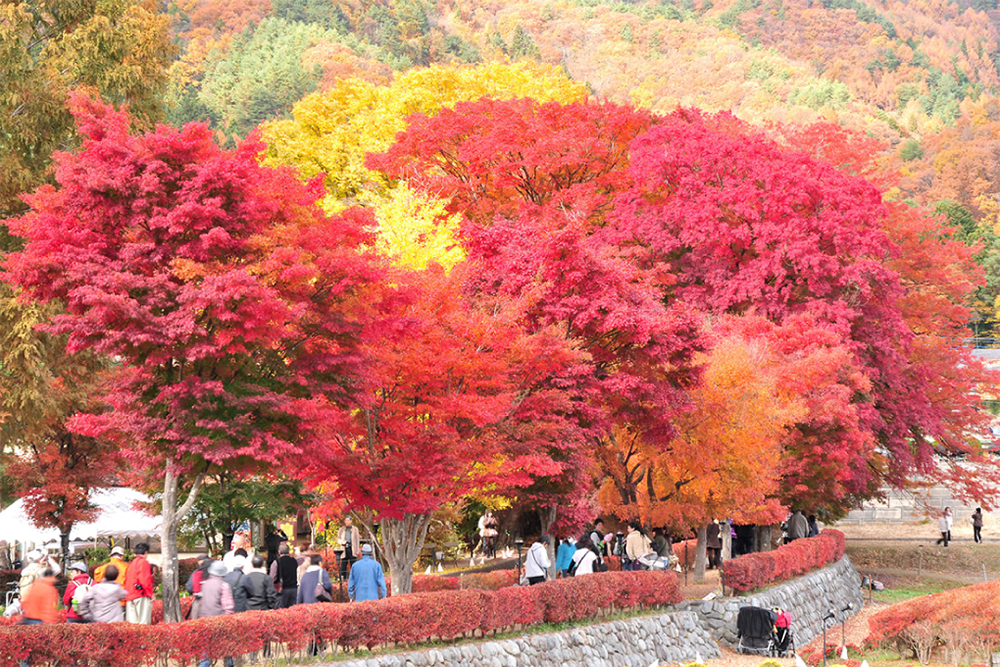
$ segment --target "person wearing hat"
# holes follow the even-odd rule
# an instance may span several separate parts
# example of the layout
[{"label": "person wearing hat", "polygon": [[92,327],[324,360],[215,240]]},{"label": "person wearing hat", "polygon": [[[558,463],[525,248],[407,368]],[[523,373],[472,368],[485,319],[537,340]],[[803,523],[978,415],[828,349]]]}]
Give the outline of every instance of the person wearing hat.
[{"label": "person wearing hat", "polygon": [[100,566],[95,570],[94,577],[95,582],[99,583],[104,580],[106,571],[109,566],[114,565],[118,573],[117,579],[117,583],[124,586],[127,574],[128,564],[124,559],[125,552],[121,546],[116,546],[112,548],[109,562]]},{"label": "person wearing hat", "polygon": [[94,582],[89,575],[87,565],[82,561],[76,561],[69,566],[71,579],[67,586],[63,595],[63,604],[67,609],[66,621],[70,623],[86,623],[87,619],[80,613],[78,608],[83,597],[89,593]]},{"label": "person wearing hat", "polygon": [[220,561],[213,561],[208,569],[208,577],[201,582],[201,601],[196,618],[202,618],[232,614],[234,610],[234,604],[232,591],[225,578],[228,573],[227,567]]},{"label": "person wearing hat", "polygon": [[387,593],[385,578],[381,564],[372,557],[373,552],[371,544],[366,543],[360,548],[361,559],[355,562],[351,568],[349,577],[348,594],[351,601],[358,601],[376,600],[386,597]]},{"label": "person wearing hat", "polygon": [[[234,603],[232,591],[225,578],[229,571],[226,565],[219,561],[213,561],[207,571],[208,577],[201,582],[201,596],[196,618],[203,618],[234,614]],[[199,667],[210,667],[212,661],[205,657],[199,662]],[[228,666],[233,664],[232,658],[227,658],[223,663]]]},{"label": "person wearing hat", "polygon": [[55,560],[50,557],[46,557],[42,551],[36,549],[28,553],[27,557],[28,565],[23,568],[19,582],[20,596],[22,600],[26,597],[28,590],[37,578],[41,576],[41,573],[47,569],[51,569],[56,577],[60,574],[60,569]]}]

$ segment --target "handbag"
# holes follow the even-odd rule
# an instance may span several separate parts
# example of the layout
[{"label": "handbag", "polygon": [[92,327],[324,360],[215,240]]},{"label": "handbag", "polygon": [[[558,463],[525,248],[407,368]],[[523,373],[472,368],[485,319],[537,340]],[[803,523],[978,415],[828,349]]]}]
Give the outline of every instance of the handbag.
[{"label": "handbag", "polygon": [[326,590],[323,584],[321,576],[319,576],[315,589],[314,594],[315,597],[318,602],[332,602],[332,593]]}]

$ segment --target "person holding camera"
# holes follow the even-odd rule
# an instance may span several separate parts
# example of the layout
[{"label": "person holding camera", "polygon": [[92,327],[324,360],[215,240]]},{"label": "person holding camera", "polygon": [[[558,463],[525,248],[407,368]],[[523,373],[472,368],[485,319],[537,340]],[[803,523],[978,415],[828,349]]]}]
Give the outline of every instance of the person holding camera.
[{"label": "person holding camera", "polygon": [[129,564],[126,576],[125,589],[127,593],[126,598],[126,621],[130,623],[150,625],[152,614],[152,603],[154,591],[151,565],[146,558],[149,548],[147,543],[139,543],[134,547],[135,559]]}]

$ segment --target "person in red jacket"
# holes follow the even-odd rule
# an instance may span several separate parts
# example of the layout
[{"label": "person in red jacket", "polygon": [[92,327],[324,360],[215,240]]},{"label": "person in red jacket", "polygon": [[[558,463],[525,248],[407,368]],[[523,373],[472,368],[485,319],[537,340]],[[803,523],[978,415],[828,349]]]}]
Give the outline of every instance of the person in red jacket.
[{"label": "person in red jacket", "polygon": [[[77,561],[70,566],[70,574],[72,578],[65,590],[63,597],[63,605],[68,609],[66,617],[68,623],[85,623],[88,621],[78,612],[73,603],[75,597],[78,604],[84,594],[93,586],[93,582],[88,573],[87,565],[81,561]],[[78,589],[82,586],[87,587],[78,594]]]},{"label": "person in red jacket", "polygon": [[60,614],[58,610],[59,595],[55,585],[56,581],[55,572],[51,569],[45,569],[27,590],[26,597],[22,600],[23,624],[28,625],[46,623],[55,623],[59,621]]},{"label": "person in red jacket", "polygon": [[151,566],[146,557],[149,548],[147,543],[140,543],[135,546],[134,550],[136,557],[129,565],[126,577],[125,589],[127,593],[126,600],[126,621],[131,623],[151,625],[152,609],[152,603],[154,592]]}]

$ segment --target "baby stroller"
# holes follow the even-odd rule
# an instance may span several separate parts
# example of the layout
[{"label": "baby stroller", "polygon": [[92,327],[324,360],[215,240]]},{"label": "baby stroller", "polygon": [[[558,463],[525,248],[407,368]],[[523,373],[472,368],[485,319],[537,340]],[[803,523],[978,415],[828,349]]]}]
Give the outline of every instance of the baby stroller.
[{"label": "baby stroller", "polygon": [[747,606],[741,608],[737,620],[738,638],[737,653],[784,657],[794,654],[794,644],[790,626],[790,614],[779,609],[770,610],[756,607]]}]

